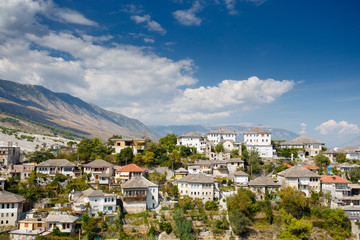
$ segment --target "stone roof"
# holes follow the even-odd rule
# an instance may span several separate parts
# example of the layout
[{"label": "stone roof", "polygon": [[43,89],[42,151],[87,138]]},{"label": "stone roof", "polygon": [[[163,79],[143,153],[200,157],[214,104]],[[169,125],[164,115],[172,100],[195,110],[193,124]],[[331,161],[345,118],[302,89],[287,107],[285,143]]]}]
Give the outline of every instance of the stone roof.
[{"label": "stone roof", "polygon": [[114,165],[104,160],[100,159],[97,159],[93,161],[82,166],[85,167],[89,167],[93,168],[100,167],[113,167]]},{"label": "stone roof", "polygon": [[271,179],[264,176],[260,176],[262,177],[255,178],[255,179],[250,181],[248,185],[251,186],[281,186],[281,184],[275,182]]},{"label": "stone roof", "polygon": [[184,135],[182,135],[178,138],[184,138],[188,137],[193,138],[204,138],[204,136],[200,134],[192,132],[190,132]]},{"label": "stone roof", "polygon": [[349,146],[348,147],[340,148],[335,148],[322,152],[325,154],[330,154],[345,153],[345,154],[358,153],[360,152],[360,148]]},{"label": "stone roof", "polygon": [[46,217],[45,221],[47,222],[51,222],[68,223],[72,223],[79,219],[76,217],[71,215],[65,214],[50,214]]},{"label": "stone roof", "polygon": [[279,177],[280,176],[291,178],[293,177],[294,178],[311,177],[316,177],[320,178],[321,176],[302,166],[295,166],[278,173]]},{"label": "stone roof", "polygon": [[155,187],[159,186],[150,181],[142,176],[137,176],[132,178],[128,181],[122,184],[121,187],[124,189],[130,189],[137,188],[142,189],[150,187]]},{"label": "stone roof", "polygon": [[234,175],[237,176],[248,176],[248,174],[240,170],[240,171],[235,172]]},{"label": "stone roof", "polygon": [[148,170],[143,168],[142,168],[138,166],[135,164],[129,164],[115,171],[118,172],[145,172]]},{"label": "stone roof", "polygon": [[240,158],[231,158],[228,160],[225,161],[228,163],[244,163],[244,161]]},{"label": "stone roof", "polygon": [[177,173],[183,172],[187,172],[189,171],[184,168],[180,168],[174,171]]},{"label": "stone roof", "polygon": [[191,174],[184,177],[177,181],[180,182],[197,183],[213,183],[217,181],[214,177],[203,174],[199,173],[201,174]]},{"label": "stone roof", "polygon": [[206,165],[204,166],[209,165],[213,165],[214,163],[214,161],[208,160],[196,160],[194,163],[194,165],[199,165],[197,166],[202,165]]},{"label": "stone roof", "polygon": [[229,129],[224,129],[220,128],[214,131],[209,132],[208,134],[236,134],[236,132],[228,130]]},{"label": "stone roof", "polygon": [[21,196],[4,190],[2,191],[0,191],[0,203],[15,203],[24,202],[25,200],[26,199]]},{"label": "stone roof", "polygon": [[37,165],[37,167],[74,167],[77,165],[71,162],[66,159],[49,159],[49,160],[42,162]]},{"label": "stone roof", "polygon": [[300,145],[317,144],[322,144],[320,145],[325,144],[317,140],[315,140],[305,136],[300,136],[300,137],[293,139],[293,140],[281,143],[280,145]]},{"label": "stone roof", "polygon": [[256,127],[257,128],[253,128],[243,133],[246,134],[271,134],[270,132],[260,128]]}]

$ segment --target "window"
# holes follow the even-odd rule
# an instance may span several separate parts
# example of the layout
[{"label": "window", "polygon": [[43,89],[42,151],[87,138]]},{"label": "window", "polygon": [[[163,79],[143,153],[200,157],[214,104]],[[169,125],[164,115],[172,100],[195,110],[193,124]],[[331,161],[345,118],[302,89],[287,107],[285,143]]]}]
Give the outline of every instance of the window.
[{"label": "window", "polygon": [[11,216],[14,217],[14,213],[11,213]]},{"label": "window", "polygon": [[25,223],[25,227],[28,227],[29,224],[27,223]]},{"label": "window", "polygon": [[42,227],[42,223],[38,223],[38,227]]}]

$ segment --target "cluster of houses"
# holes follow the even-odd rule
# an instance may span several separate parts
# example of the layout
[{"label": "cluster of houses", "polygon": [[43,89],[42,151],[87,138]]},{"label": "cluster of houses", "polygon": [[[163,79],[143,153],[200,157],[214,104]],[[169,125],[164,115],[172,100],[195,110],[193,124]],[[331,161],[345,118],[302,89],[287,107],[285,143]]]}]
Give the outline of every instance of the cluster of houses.
[{"label": "cluster of houses", "polygon": [[[244,133],[244,142],[236,144],[236,133],[225,129],[220,129],[210,132],[205,136],[192,132],[178,137],[177,142],[178,146],[195,147],[198,153],[205,153],[208,160],[197,160],[186,167],[177,169],[161,168],[155,169],[159,172],[166,173],[167,180],[177,187],[180,197],[188,196],[192,199],[200,199],[204,202],[218,200],[226,197],[233,193],[222,191],[222,182],[218,179],[227,179],[236,188],[247,188],[255,193],[258,199],[263,199],[268,192],[276,199],[278,190],[287,187],[292,187],[302,192],[306,197],[310,197],[313,192],[323,191],[331,196],[331,208],[343,208],[350,219],[360,220],[360,184],[354,184],[347,180],[347,172],[359,165],[346,163],[336,165],[337,169],[341,172],[340,176],[332,175],[332,168],[328,169],[327,175],[319,175],[317,166],[301,164],[293,166],[286,164],[286,170],[267,176],[249,176],[245,171],[244,161],[240,158],[231,158],[229,152],[236,149],[241,156],[241,145],[244,144],[249,151],[256,150],[262,158],[274,158],[276,154],[271,143],[271,133],[257,127]],[[161,206],[161,202],[166,200],[166,195],[160,191],[159,184],[148,179],[149,173],[155,170],[149,170],[133,164],[118,166],[101,159],[97,159],[84,165],[78,165],[65,159],[51,159],[38,164],[17,164],[17,161],[7,160],[7,175],[21,180],[28,178],[33,171],[38,172],[38,184],[45,184],[59,174],[74,178],[80,177],[86,174],[86,181],[90,188],[82,191],[71,191],[68,196],[68,202],[65,206],[71,209],[72,214],[59,211],[51,211],[45,215],[33,209],[25,214],[22,210],[26,200],[18,195],[5,191],[5,177],[0,177],[0,226],[18,226],[9,232],[12,239],[34,239],[35,236],[48,234],[56,227],[63,232],[73,232],[75,224],[81,214],[86,213],[95,217],[100,214],[111,217],[121,211],[129,213],[138,213],[150,209],[155,209]],[[300,149],[297,156],[302,160],[318,155],[324,146],[322,142],[302,136],[290,141],[281,143],[279,147]],[[135,154],[146,149],[147,139],[114,139],[115,152],[119,152],[126,147],[132,148]],[[324,152],[333,163],[340,152],[345,153],[347,158],[359,160],[360,149],[352,148],[332,149]],[[211,150],[219,143],[223,144],[226,151],[218,153]],[[107,186],[110,191],[104,192],[97,186]],[[121,193],[111,192],[117,187],[121,187]],[[56,210],[64,206],[60,205],[52,207]]]}]

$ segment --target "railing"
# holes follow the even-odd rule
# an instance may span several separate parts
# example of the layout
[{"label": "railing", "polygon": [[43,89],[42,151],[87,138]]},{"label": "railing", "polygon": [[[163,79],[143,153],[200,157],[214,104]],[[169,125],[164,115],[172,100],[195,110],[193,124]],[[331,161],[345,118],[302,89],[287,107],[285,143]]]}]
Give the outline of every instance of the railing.
[{"label": "railing", "polygon": [[135,195],[133,196],[123,196],[123,201],[129,201],[127,202],[136,201],[146,201],[147,196],[145,195]]}]

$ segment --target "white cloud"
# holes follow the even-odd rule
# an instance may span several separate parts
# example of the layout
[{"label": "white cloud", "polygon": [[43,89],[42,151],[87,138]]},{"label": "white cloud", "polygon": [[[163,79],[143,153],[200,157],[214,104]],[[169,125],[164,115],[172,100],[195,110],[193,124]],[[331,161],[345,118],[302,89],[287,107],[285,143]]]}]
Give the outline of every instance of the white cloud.
[{"label": "white cloud", "polygon": [[238,12],[235,8],[236,2],[236,0],[225,0],[225,4],[227,9],[228,10],[230,15],[234,15],[238,14]]},{"label": "white cloud", "polygon": [[196,16],[196,13],[200,12],[203,8],[199,1],[195,1],[193,5],[190,9],[186,10],[180,10],[173,12],[173,15],[176,20],[180,23],[187,26],[192,26],[194,25],[199,26],[201,23],[202,21],[203,20]]},{"label": "white cloud", "polygon": [[68,9],[64,9],[54,8],[52,12],[57,17],[59,21],[63,21],[69,23],[84,25],[91,26],[96,26],[99,25],[95,22],[88,19],[81,14],[75,11]]},{"label": "white cloud", "polygon": [[307,124],[303,123],[300,124],[301,128],[301,131],[298,133],[302,134],[305,134],[306,132]]},{"label": "white cloud", "polygon": [[[66,92],[103,107],[143,121],[157,123],[179,123],[192,122],[196,120],[208,120],[231,117],[232,113],[254,108],[274,102],[283,94],[291,90],[294,85],[293,81],[278,81],[271,79],[262,80],[254,76],[245,80],[225,80],[216,86],[211,87],[205,86],[194,88],[194,84],[199,81],[192,76],[197,68],[191,59],[174,60],[155,54],[150,48],[114,43],[102,45],[104,41],[112,41],[113,37],[109,35],[99,36],[88,35],[83,32],[74,34],[70,30],[62,31],[54,31],[39,23],[36,16],[41,11],[44,16],[49,8],[45,7],[42,11],[43,4],[30,5],[32,10],[24,13],[16,10],[20,7],[15,4],[9,8],[9,4],[5,6],[8,14],[6,19],[0,14],[0,34],[2,42],[0,46],[0,78],[25,83],[42,85],[54,91]],[[17,19],[23,15],[27,16],[15,25],[28,22],[29,26],[18,32],[9,28],[11,19]],[[141,23],[151,22],[151,18],[146,15],[135,17],[134,21]],[[41,26],[46,31],[35,31],[34,26]],[[3,5],[0,5],[0,13],[6,12]],[[144,40],[151,37],[141,36]],[[34,1],[28,1],[28,5]]]},{"label": "white cloud", "polygon": [[131,16],[131,19],[136,22],[135,23],[139,24],[142,23],[146,23],[146,27],[149,31],[153,31],[158,32],[162,34],[165,34],[166,32],[167,31],[163,28],[161,26],[158,22],[151,20],[151,19],[150,15],[147,14],[143,16],[135,15],[136,16]]},{"label": "white cloud", "polygon": [[258,6],[259,6],[266,2],[266,0],[245,0],[245,1],[254,3],[255,4]]},{"label": "white cloud", "polygon": [[344,135],[347,134],[358,134],[360,131],[359,127],[355,124],[352,124],[345,121],[336,122],[335,120],[329,120],[326,122],[324,122],[315,128],[317,130],[323,135],[334,134]]},{"label": "white cloud", "polygon": [[154,39],[145,37],[144,39],[143,39],[145,43],[153,43],[156,41]]},{"label": "white cloud", "polygon": [[127,13],[135,14],[139,14],[143,12],[142,6],[137,6],[133,4],[128,4],[122,7],[124,8],[120,10]]}]

